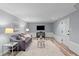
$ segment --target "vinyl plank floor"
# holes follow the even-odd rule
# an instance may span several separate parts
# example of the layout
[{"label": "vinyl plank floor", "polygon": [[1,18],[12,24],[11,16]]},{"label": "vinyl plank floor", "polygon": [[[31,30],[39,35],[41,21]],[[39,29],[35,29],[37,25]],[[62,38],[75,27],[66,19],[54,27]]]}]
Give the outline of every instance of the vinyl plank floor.
[{"label": "vinyl plank floor", "polygon": [[52,40],[47,39],[49,40],[43,40],[44,42],[45,47],[39,47],[38,43],[40,40],[33,39],[31,45],[28,47],[29,48],[25,50],[27,51],[21,51],[15,56],[64,56],[64,55],[60,50],[55,44],[50,41]]}]

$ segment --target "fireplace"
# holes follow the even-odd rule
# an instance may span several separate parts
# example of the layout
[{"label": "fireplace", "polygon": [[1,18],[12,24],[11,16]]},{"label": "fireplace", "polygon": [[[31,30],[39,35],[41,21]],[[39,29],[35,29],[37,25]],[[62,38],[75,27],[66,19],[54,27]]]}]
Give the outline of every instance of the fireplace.
[{"label": "fireplace", "polygon": [[40,32],[42,31],[36,33],[36,37],[38,38],[42,37],[40,38],[45,38],[45,32]]}]

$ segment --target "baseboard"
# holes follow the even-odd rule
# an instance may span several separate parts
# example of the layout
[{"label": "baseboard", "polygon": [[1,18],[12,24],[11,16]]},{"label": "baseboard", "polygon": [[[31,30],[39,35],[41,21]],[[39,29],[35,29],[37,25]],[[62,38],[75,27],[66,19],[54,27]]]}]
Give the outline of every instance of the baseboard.
[{"label": "baseboard", "polygon": [[[71,48],[67,45],[61,42],[57,41],[58,40],[54,37],[53,36],[53,40],[55,43],[60,49],[61,51],[62,49],[62,51],[66,56],[70,56],[74,55],[75,56],[79,56],[78,52],[77,54],[73,49],[69,49]],[[76,48],[78,48],[77,46]],[[73,46],[73,45],[72,44],[72,46]]]}]

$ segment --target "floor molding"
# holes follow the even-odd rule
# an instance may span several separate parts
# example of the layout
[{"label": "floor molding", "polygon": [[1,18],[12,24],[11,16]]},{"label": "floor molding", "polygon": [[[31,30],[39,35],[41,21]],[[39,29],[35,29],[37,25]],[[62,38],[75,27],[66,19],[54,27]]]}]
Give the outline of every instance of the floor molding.
[{"label": "floor molding", "polygon": [[65,44],[61,43],[59,43],[54,37],[53,40],[51,40],[55,45],[56,43],[57,48],[58,46],[59,48],[64,55],[69,56],[79,56],[79,55],[74,52],[68,48]]}]

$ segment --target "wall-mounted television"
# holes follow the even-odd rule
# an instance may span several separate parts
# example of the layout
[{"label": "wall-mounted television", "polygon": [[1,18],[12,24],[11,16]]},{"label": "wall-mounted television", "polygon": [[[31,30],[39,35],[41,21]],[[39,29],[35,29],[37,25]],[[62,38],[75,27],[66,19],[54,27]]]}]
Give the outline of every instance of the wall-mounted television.
[{"label": "wall-mounted television", "polygon": [[45,30],[45,26],[43,25],[39,25],[41,26],[37,26],[37,30]]}]

